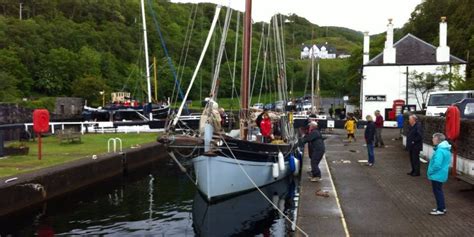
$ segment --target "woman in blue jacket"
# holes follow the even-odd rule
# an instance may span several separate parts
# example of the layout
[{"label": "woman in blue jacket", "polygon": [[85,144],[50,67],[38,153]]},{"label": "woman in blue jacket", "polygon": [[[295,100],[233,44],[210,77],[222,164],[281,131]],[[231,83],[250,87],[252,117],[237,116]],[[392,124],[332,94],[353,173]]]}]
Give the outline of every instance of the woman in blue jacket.
[{"label": "woman in blue jacket", "polygon": [[433,192],[436,200],[437,208],[432,210],[430,213],[432,215],[444,215],[446,211],[444,196],[442,188],[442,184],[448,180],[449,167],[451,162],[451,146],[446,140],[444,134],[440,133],[434,133],[432,140],[434,146],[434,153],[429,163],[427,174],[428,179],[431,180],[432,184]]}]

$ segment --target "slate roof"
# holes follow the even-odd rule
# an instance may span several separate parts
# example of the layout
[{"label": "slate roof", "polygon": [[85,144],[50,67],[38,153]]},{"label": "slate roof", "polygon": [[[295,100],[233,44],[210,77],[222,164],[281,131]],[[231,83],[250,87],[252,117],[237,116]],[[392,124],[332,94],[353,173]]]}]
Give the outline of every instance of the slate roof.
[{"label": "slate roof", "polygon": [[[426,42],[411,34],[408,34],[402,38],[393,45],[396,49],[396,61],[395,65],[416,65],[437,64],[441,64],[436,61],[436,47]],[[383,52],[378,55],[369,61],[365,66],[372,66],[383,65]],[[459,64],[466,64],[466,61],[463,60],[452,55],[450,55],[450,63]]]}]

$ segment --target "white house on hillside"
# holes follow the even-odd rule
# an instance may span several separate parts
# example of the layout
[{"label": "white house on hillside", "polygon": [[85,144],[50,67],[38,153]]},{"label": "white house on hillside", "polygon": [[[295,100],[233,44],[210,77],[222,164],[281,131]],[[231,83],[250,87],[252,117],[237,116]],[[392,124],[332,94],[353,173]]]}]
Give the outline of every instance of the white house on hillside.
[{"label": "white house on hillside", "polygon": [[[422,40],[411,34],[406,35],[393,45],[393,25],[389,18],[385,47],[382,53],[381,53],[369,61],[369,37],[368,32],[365,32],[364,39],[362,77],[361,83],[360,106],[364,120],[366,115],[373,115],[375,110],[380,110],[382,115],[386,118],[386,110],[392,108],[393,100],[404,100],[405,104],[416,105],[417,110],[421,109],[420,93],[413,88],[409,88],[409,81],[410,75],[422,73],[430,73],[435,75],[439,75],[450,72],[457,74],[465,79],[466,61],[451,55],[449,47],[447,45],[447,24],[444,17],[440,23],[440,39],[439,46],[436,47]],[[448,81],[446,83],[440,89],[448,90]]]},{"label": "white house on hillside", "polygon": [[313,44],[312,46],[308,45],[302,44],[302,46],[300,54],[300,59],[310,59],[312,54],[313,56],[314,54],[314,58],[327,59],[335,59],[336,57],[336,49],[332,46],[327,43],[320,45]]}]

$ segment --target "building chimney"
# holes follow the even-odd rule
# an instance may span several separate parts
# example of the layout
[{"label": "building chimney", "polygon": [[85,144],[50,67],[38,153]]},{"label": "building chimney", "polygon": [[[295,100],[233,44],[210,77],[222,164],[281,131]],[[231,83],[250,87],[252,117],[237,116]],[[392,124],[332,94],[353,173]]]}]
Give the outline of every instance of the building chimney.
[{"label": "building chimney", "polygon": [[386,37],[385,46],[383,54],[383,63],[386,64],[392,64],[396,63],[396,50],[393,46],[393,27],[392,20],[391,18],[387,20],[389,20],[389,24],[387,26],[387,33]]},{"label": "building chimney", "polygon": [[446,17],[442,16],[444,17],[441,17],[441,20],[439,28],[439,46],[436,51],[436,58],[437,62],[449,62],[450,58],[450,49],[447,45],[447,28]]},{"label": "building chimney", "polygon": [[363,65],[367,64],[369,61],[369,57],[370,43],[370,39],[369,32],[367,31],[365,32],[364,33],[363,50]]}]

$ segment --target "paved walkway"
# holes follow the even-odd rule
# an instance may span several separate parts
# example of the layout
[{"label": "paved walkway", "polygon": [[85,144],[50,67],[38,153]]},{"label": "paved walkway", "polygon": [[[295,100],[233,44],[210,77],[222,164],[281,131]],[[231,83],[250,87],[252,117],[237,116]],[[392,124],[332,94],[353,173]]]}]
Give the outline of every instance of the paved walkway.
[{"label": "paved walkway", "polygon": [[[443,216],[428,216],[429,211],[435,207],[435,202],[431,189],[431,184],[426,178],[426,163],[421,166],[422,174],[419,178],[406,175],[410,168],[408,154],[403,148],[400,140],[392,140],[398,135],[398,130],[384,129],[384,138],[387,148],[375,148],[375,167],[369,167],[357,161],[367,159],[367,153],[362,136],[363,130],[358,130],[357,142],[349,143],[345,142],[345,132],[337,129],[326,141],[326,158],[336,189],[342,212],[334,212],[335,216],[343,216],[350,236],[356,236],[456,236],[474,236],[474,191],[468,191],[472,186],[452,178],[444,186],[446,202],[448,213]],[[315,190],[320,188],[329,177],[323,174],[323,183],[311,183],[306,181],[307,174],[303,174],[302,191],[300,203],[298,223],[311,236],[345,236],[340,230],[343,225],[341,219],[327,215],[330,223],[325,223],[317,219],[328,213],[325,209],[317,208],[323,206],[331,206],[331,210],[339,209],[330,198],[321,198],[314,195]],[[305,171],[309,166],[309,159],[305,159]],[[321,167],[326,167],[322,162]]]}]

